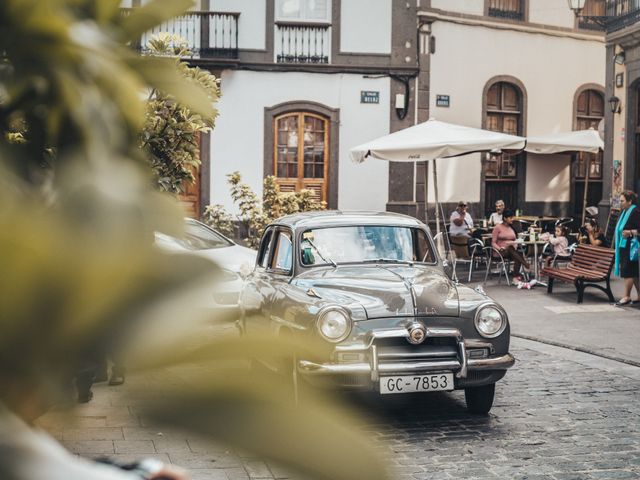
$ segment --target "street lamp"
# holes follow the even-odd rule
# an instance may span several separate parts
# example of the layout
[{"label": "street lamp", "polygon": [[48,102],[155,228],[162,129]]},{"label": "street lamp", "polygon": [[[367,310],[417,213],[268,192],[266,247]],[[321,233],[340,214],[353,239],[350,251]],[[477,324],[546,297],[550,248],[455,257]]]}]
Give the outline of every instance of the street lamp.
[{"label": "street lamp", "polygon": [[616,95],[610,97],[608,101],[610,106],[610,109],[612,113],[616,114],[621,112],[621,107],[620,102],[621,104],[619,97],[615,96]]},{"label": "street lamp", "polygon": [[567,0],[569,8],[574,12],[575,16],[589,22],[592,22],[602,27],[607,27],[607,17],[605,16],[582,15],[582,10],[583,12],[585,6],[586,0]]},{"label": "street lamp", "polygon": [[573,10],[576,17],[579,17],[581,13],[584,8],[586,0],[568,0],[568,4],[570,9]]}]

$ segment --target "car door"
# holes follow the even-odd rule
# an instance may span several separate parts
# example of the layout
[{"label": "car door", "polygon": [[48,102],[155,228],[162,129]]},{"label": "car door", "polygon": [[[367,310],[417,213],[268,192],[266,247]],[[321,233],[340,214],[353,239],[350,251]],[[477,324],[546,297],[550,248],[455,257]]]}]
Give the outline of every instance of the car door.
[{"label": "car door", "polygon": [[269,271],[272,274],[270,278],[274,289],[270,315],[272,333],[279,334],[282,327],[290,329],[293,327],[292,318],[286,313],[291,306],[291,300],[288,294],[289,284],[293,275],[294,269],[293,261],[294,259],[294,251],[293,234],[289,229],[282,227],[277,229],[274,236],[272,260]]},{"label": "car door", "polygon": [[268,328],[268,323],[274,298],[275,289],[272,280],[273,274],[270,267],[272,260],[276,229],[275,227],[268,227],[263,235],[259,249],[254,270],[246,279],[240,300],[242,310],[241,329],[245,334],[259,334],[260,331]]}]

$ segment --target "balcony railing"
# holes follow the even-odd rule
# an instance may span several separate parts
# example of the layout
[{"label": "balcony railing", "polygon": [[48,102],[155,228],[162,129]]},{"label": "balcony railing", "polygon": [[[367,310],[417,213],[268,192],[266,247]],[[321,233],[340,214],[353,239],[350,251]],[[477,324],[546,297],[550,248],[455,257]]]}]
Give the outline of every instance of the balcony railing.
[{"label": "balcony railing", "polygon": [[277,23],[275,29],[275,62],[282,63],[326,64],[330,63],[331,41],[331,26],[322,24],[309,24]]},{"label": "balcony railing", "polygon": [[606,27],[607,31],[616,31],[631,25],[639,21],[640,19],[640,0],[606,0]]},{"label": "balcony railing", "polygon": [[524,10],[524,0],[490,0],[489,4],[488,13],[489,16],[494,17],[521,21],[525,19]]},{"label": "balcony railing", "polygon": [[[151,37],[159,33],[166,33],[178,36],[186,42],[194,57],[205,58],[223,58],[234,59],[238,58],[238,27],[239,13],[203,12],[191,12],[172,19],[144,34],[140,41],[140,47],[142,51],[148,50],[148,43]],[[123,9],[123,14],[128,14],[131,9]]]}]

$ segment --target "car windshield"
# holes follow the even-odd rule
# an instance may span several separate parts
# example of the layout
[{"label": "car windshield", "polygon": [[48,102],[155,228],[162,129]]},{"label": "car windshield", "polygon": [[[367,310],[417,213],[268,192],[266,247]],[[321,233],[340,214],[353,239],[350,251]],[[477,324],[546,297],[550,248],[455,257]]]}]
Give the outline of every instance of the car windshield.
[{"label": "car windshield", "polygon": [[200,223],[193,221],[187,221],[185,224],[185,231],[183,236],[178,238],[158,232],[155,234],[156,242],[164,245],[168,245],[170,248],[176,245],[189,250],[201,250],[214,249],[232,246],[232,242],[214,230]]},{"label": "car windshield", "polygon": [[300,252],[302,264],[308,266],[323,264],[382,262],[402,263],[407,262],[417,262],[432,263],[436,260],[426,234],[423,230],[415,228],[392,226],[349,226],[315,229],[305,231],[302,236]]}]

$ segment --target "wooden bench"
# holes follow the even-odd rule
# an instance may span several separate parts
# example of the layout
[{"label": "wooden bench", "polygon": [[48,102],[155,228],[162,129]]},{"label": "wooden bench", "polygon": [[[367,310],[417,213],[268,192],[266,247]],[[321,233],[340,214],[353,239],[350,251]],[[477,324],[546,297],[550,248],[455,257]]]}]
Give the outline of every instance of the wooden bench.
[{"label": "wooden bench", "polygon": [[[585,287],[594,287],[599,289],[608,295],[609,301],[613,303],[615,300],[610,287],[610,276],[615,260],[615,251],[612,249],[588,245],[579,245],[572,257],[571,262],[566,268],[544,268],[541,273],[549,277],[547,292],[552,294],[554,278],[555,279],[574,284],[578,294],[578,304],[583,302],[583,295]],[[606,286],[598,285],[598,283],[605,282]]]}]

